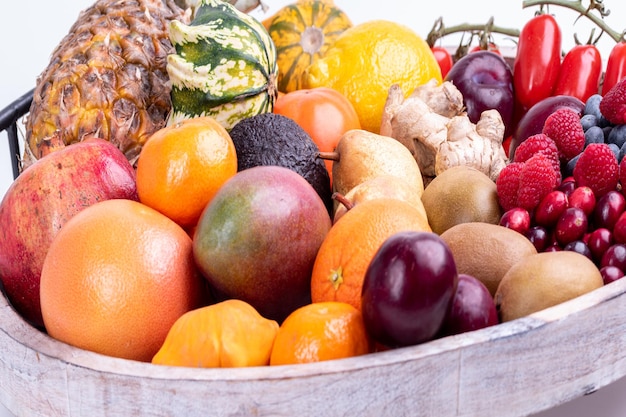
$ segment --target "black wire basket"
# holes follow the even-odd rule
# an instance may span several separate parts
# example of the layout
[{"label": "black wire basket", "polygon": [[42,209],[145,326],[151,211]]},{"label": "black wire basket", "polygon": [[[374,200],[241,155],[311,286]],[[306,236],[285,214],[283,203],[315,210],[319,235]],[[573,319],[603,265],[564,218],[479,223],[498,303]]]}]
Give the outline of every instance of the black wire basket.
[{"label": "black wire basket", "polygon": [[8,136],[13,176],[14,180],[19,175],[20,169],[20,139],[18,133],[18,123],[28,112],[32,102],[34,89],[33,89],[28,92],[17,99],[0,111],[0,131],[6,131]]}]

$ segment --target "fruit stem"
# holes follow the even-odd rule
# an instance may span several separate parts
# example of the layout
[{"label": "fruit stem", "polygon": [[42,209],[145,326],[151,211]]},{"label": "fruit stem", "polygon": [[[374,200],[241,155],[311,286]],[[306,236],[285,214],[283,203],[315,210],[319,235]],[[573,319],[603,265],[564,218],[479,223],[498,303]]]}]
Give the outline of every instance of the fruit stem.
[{"label": "fruit stem", "polygon": [[[610,10],[605,8],[602,0],[590,0],[588,6],[586,7],[582,4],[582,0],[524,0],[522,3],[522,8],[534,7],[535,6],[554,5],[570,9],[577,12],[582,16],[586,17],[599,27],[602,31],[606,33],[616,42],[620,42],[625,40],[626,31],[618,32],[609,27],[603,19],[610,14]],[[591,13],[596,10],[601,16]]]},{"label": "fruit stem", "polygon": [[344,195],[338,192],[334,192],[331,197],[333,200],[337,201],[341,204],[348,210],[352,209],[354,205],[353,205],[351,201],[347,199]]},{"label": "fruit stem", "polygon": [[317,155],[320,159],[333,161],[338,162],[340,158],[338,152],[324,152],[320,151]]},{"label": "fruit stem", "polygon": [[439,17],[435,22],[431,30],[427,36],[426,40],[430,47],[434,46],[437,40],[453,33],[466,32],[478,32],[480,37],[484,38],[486,34],[497,33],[514,37],[519,37],[520,31],[517,29],[500,27],[494,24],[494,19],[492,16],[486,24],[471,24],[465,23],[453,26],[446,27],[443,22],[443,18]]}]

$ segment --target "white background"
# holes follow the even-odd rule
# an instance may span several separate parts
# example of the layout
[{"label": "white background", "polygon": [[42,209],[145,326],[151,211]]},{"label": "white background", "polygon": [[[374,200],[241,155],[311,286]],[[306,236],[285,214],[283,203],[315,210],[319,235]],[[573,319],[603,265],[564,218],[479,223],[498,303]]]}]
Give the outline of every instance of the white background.
[{"label": "white background", "polygon": [[[50,53],[69,29],[81,10],[90,5],[93,0],[36,0],[32,2],[4,1],[0,15],[0,55],[2,59],[0,69],[0,110],[33,87],[37,76],[47,65]],[[486,23],[493,15],[498,26],[521,29],[525,21],[533,15],[534,9],[522,9],[522,1],[504,0],[475,0],[463,3],[463,7],[459,8],[459,2],[451,0],[432,2],[409,3],[403,0],[339,0],[334,3],[346,12],[354,24],[373,19],[388,19],[407,25],[423,37],[427,35],[437,18],[442,17],[447,27],[463,23]],[[623,417],[626,413],[626,378],[583,398],[578,399],[538,415],[537,417]],[[584,19],[575,23],[575,13],[554,6],[550,11],[555,14],[563,29],[563,46],[565,51],[574,44],[573,33],[578,32],[580,40],[586,40],[593,25]],[[2,133],[0,137],[0,198],[4,195],[12,180],[12,175],[6,134]],[[626,29],[626,2],[613,0],[604,2],[612,12],[606,20],[617,32]],[[252,13],[262,19],[292,1],[284,0],[264,0],[269,9],[266,15],[258,10]],[[604,36],[598,44],[605,60],[614,42],[608,36]],[[443,42],[447,45],[453,45],[458,41],[458,37],[449,37]],[[7,417],[11,415],[0,406],[0,417]],[[503,45],[512,46],[509,40],[501,39]],[[442,5],[438,9],[432,5]],[[589,1],[583,1],[586,7]]]}]

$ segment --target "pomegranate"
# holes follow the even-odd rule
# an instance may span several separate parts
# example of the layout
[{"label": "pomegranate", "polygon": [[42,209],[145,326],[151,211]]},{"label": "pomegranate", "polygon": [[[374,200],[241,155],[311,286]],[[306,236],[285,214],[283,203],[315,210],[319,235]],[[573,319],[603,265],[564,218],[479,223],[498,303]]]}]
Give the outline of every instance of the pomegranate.
[{"label": "pomegranate", "polygon": [[39,295],[39,285],[41,269],[50,243],[67,220],[83,209],[98,201],[116,198],[137,199],[134,169],[122,152],[110,142],[100,139],[89,139],[51,153],[25,169],[10,186],[0,204],[0,277],[8,298],[17,312],[36,327],[43,327]]}]

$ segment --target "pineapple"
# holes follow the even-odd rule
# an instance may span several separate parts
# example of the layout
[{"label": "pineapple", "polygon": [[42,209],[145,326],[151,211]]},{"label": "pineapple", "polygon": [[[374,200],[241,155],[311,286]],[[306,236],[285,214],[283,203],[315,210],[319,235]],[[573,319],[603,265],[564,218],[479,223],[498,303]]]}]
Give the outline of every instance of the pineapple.
[{"label": "pineapple", "polygon": [[49,65],[38,78],[30,111],[26,120],[25,149],[22,163],[24,167],[55,149],[92,137],[101,137],[115,144],[134,164],[143,144],[152,133],[166,125],[171,106],[169,78],[166,69],[166,56],[174,50],[168,36],[168,23],[174,19],[187,23],[191,20],[190,8],[180,8],[174,0],[97,0],[92,6],[82,11],[68,33],[52,53]]}]

